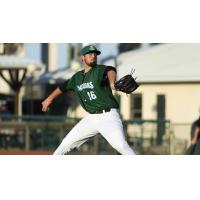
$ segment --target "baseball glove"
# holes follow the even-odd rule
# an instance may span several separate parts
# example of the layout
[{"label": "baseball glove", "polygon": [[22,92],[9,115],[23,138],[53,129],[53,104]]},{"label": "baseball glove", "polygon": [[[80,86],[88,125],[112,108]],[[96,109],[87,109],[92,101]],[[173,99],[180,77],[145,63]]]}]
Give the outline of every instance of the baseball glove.
[{"label": "baseball glove", "polygon": [[126,75],[119,80],[115,82],[115,89],[118,91],[125,92],[123,93],[129,94],[136,90],[139,87],[138,82],[137,84],[135,77],[134,79],[132,75],[134,71],[132,70],[131,74]]}]

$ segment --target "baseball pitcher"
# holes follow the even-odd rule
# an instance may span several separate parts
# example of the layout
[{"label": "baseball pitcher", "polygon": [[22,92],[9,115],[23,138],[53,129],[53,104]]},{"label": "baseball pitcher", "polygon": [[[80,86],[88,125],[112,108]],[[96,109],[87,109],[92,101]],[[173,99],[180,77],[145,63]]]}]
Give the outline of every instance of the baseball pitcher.
[{"label": "baseball pitcher", "polygon": [[45,112],[49,109],[49,107],[56,97],[60,95],[68,90],[74,91],[81,105],[87,112],[86,116],[75,125],[72,129],[66,136],[56,150],[55,149],[54,155],[63,155],[75,148],[77,148],[89,139],[99,133],[107,140],[109,144],[121,154],[128,155],[128,154],[133,155],[136,153],[132,150],[125,139],[122,122],[119,115],[118,110],[119,106],[112,93],[112,90],[118,90],[126,93],[126,86],[128,85],[127,93],[134,91],[138,86],[132,78],[132,80],[128,79],[128,83],[119,86],[119,82],[116,82],[116,69],[110,66],[100,65],[97,64],[97,56],[101,54],[99,50],[98,51],[94,45],[90,45],[84,47],[80,52],[82,64],[84,69],[74,74],[70,80],[65,82],[57,87],[42,103],[42,111]]}]

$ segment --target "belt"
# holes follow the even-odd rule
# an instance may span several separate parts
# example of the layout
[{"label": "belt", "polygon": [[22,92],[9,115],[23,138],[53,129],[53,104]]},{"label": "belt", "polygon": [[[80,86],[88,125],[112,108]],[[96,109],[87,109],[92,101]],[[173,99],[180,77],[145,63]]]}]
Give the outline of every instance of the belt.
[{"label": "belt", "polygon": [[89,113],[91,114],[99,114],[103,113],[108,112],[112,109],[111,108],[107,108],[105,109],[92,112]]}]

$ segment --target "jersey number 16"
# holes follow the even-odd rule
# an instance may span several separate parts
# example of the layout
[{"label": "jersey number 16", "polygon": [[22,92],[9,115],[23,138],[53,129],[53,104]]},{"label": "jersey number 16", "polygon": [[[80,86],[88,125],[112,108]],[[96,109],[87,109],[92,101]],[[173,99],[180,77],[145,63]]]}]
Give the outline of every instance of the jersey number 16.
[{"label": "jersey number 16", "polygon": [[90,100],[96,99],[97,98],[94,92],[95,91],[90,91],[92,92],[87,92],[87,94]]}]

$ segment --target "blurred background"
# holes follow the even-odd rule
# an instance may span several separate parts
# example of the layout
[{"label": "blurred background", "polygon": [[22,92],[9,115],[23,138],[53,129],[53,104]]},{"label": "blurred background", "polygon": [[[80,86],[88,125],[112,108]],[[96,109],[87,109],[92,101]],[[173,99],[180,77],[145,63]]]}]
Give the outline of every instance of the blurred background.
[{"label": "blurred background", "polygon": [[[102,53],[98,58],[98,63],[102,64],[116,66],[118,73],[118,79],[135,69],[135,75],[140,86],[133,94],[129,95],[118,92],[113,93],[120,105],[120,113],[123,120],[126,136],[129,143],[140,154],[158,155],[179,154],[184,154],[190,144],[191,136],[191,124],[200,116],[200,97],[199,93],[200,79],[200,44],[184,43],[172,43],[168,44],[158,43],[93,43]],[[0,154],[51,154],[70,130],[86,113],[80,106],[72,92],[67,92],[56,99],[47,113],[42,113],[41,108],[41,103],[45,98],[51,92],[61,83],[65,80],[70,79],[73,74],[82,69],[79,57],[79,52],[82,47],[92,43],[0,43]],[[73,151],[69,154],[118,154],[101,136],[95,136],[77,150]]]}]

